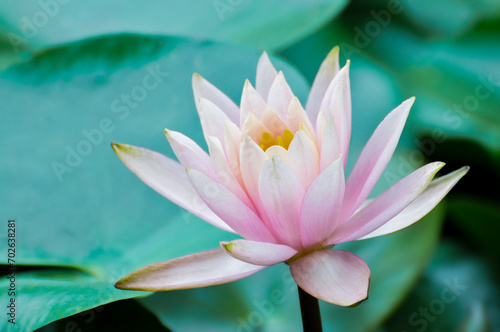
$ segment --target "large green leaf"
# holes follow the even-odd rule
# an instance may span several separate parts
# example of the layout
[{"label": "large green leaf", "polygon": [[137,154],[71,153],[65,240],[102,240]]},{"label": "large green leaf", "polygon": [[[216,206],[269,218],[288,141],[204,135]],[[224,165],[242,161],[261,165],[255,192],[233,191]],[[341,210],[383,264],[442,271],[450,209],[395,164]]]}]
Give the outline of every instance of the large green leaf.
[{"label": "large green leaf", "polygon": [[[261,331],[278,332],[301,331],[301,320],[296,286],[286,265],[282,264],[268,268],[245,279],[229,284],[198,289],[157,293],[140,301],[163,321],[165,325],[176,331],[245,331]],[[416,225],[395,234],[346,244],[341,247],[355,253],[366,261],[372,272],[369,299],[355,308],[345,308],[325,303],[320,303],[325,331],[372,331],[384,321],[409,292],[430,260],[438,243],[443,209],[438,208]]]},{"label": "large green leaf", "polygon": [[[129,292],[116,290],[109,281],[101,280],[78,271],[66,270],[50,270],[18,274],[13,277],[8,276],[0,278],[0,286],[2,290],[12,289],[14,291],[0,293],[0,300],[2,304],[11,306],[2,315],[13,314],[3,317],[0,325],[1,331],[32,331],[50,322],[111,302],[131,297]],[[139,292],[134,296],[139,296],[149,294],[144,292]],[[12,292],[12,296],[8,295]]]},{"label": "large green leaf", "polygon": [[[12,67],[0,74],[0,99],[2,103],[2,118],[0,122],[1,153],[0,174],[2,204],[0,211],[3,220],[16,219],[16,264],[21,265],[50,265],[74,267],[86,271],[91,277],[73,273],[50,276],[44,279],[19,275],[19,287],[24,288],[23,300],[47,304],[39,310],[19,307],[19,314],[35,328],[67,315],[120,298],[137,296],[141,293],[113,290],[112,285],[117,279],[144,265],[215,247],[219,240],[231,240],[227,233],[218,230],[172,204],[145,185],[122,164],[108,144],[113,141],[143,146],[172,156],[163,132],[165,127],[180,131],[201,142],[203,137],[194,105],[191,89],[192,72],[198,72],[218,86],[235,100],[239,99],[245,78],[253,79],[259,54],[255,49],[217,43],[176,38],[130,35],[121,35],[89,40],[47,50],[35,56],[25,63]],[[275,65],[284,72],[295,92],[304,101],[309,85],[290,65],[274,57]],[[50,310],[80,292],[85,284],[108,295],[102,297],[86,296],[64,304],[67,308],[49,316]],[[57,291],[57,278],[64,278],[66,287],[59,296],[53,296]],[[6,252],[4,231],[0,251]],[[1,255],[0,262],[7,263],[7,255]],[[2,292],[2,304],[7,296]]]},{"label": "large green leaf", "polygon": [[408,299],[387,324],[386,331],[469,331],[473,332],[492,331],[498,331],[500,327],[500,289],[497,282],[497,276],[491,271],[492,263],[477,257],[455,243],[445,242],[440,246],[439,250],[422,279],[411,293]]},{"label": "large green leaf", "polygon": [[450,217],[453,222],[467,237],[474,244],[484,252],[488,256],[496,258],[500,257],[500,252],[498,244],[498,235],[500,232],[500,209],[498,206],[498,201],[490,200],[469,195],[462,195],[450,200]]},{"label": "large green leaf", "polygon": [[[469,140],[484,147],[497,168],[500,163],[500,77],[496,73],[500,72],[498,60],[500,53],[497,30],[475,30],[453,41],[440,39],[430,41],[396,21],[397,15],[391,15],[391,23],[387,25],[380,23],[368,11],[355,14],[347,12],[348,20],[333,22],[317,33],[283,51],[283,56],[302,67],[303,63],[307,66],[306,75],[310,80],[313,73],[312,68],[307,63],[311,58],[315,61],[321,61],[316,57],[334,44],[340,45],[340,54],[345,58],[351,59],[353,63],[368,60],[374,71],[378,71],[386,83],[381,86],[390,88],[382,91],[390,102],[394,95],[413,96],[417,97],[407,125],[407,131],[413,134],[409,142],[421,150],[416,158],[422,161],[426,158],[431,157],[437,145],[458,141]],[[374,94],[353,99],[353,107],[358,103],[369,106]],[[456,155],[471,157],[471,153],[459,149],[453,152]],[[368,85],[373,81],[364,72],[361,78]],[[370,108],[366,106],[364,115],[372,114]],[[381,88],[373,83],[373,91],[377,92]],[[467,158],[462,158],[461,162],[467,162]]]},{"label": "large green leaf", "polygon": [[369,46],[369,51],[380,59],[396,78],[402,89],[418,94],[421,99],[416,105],[415,127],[423,134],[430,135],[437,130],[442,133],[438,143],[451,139],[467,139],[477,142],[487,148],[498,163],[500,159],[500,114],[497,110],[500,106],[500,77],[494,73],[500,72],[500,66],[497,60],[500,54],[500,45],[496,42],[498,37],[496,32],[473,32],[453,42],[441,41],[430,42],[422,40],[416,35],[394,24],[384,30],[378,37],[377,42]]},{"label": "large green leaf", "polygon": [[269,50],[282,48],[306,36],[335,16],[346,4],[347,0],[295,0],[291,1],[281,0],[274,1],[256,0],[218,0],[210,1],[194,0],[172,1],[149,0],[138,2],[109,1],[105,3],[97,0],[82,1],[54,0],[23,0],[9,3],[0,3],[0,25],[8,31],[7,38],[11,41],[14,48],[27,44],[42,47],[104,34],[130,32],[175,35],[241,43]]},{"label": "large green leaf", "polygon": [[498,21],[500,17],[500,3],[496,1],[454,0],[443,0],[439,1],[425,0],[421,1],[405,0],[374,0],[370,1],[362,0],[354,0],[352,8],[358,12],[364,12],[370,19],[375,20],[380,19],[384,22],[387,11],[396,7],[397,11],[389,12],[392,20],[400,17],[415,30],[431,38],[454,38],[463,34],[480,24],[488,23]]}]

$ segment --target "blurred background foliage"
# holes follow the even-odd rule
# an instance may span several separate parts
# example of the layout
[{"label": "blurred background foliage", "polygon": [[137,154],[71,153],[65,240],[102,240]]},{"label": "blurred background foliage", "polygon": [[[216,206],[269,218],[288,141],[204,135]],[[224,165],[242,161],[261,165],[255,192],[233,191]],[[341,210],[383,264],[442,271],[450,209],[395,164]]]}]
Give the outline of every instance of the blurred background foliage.
[{"label": "blurred background foliage", "polygon": [[[492,0],[375,0],[285,0],[144,1],[124,3],[120,1],[21,0],[0,2],[0,129],[2,220],[16,219],[16,244],[17,330],[1,318],[1,331],[300,331],[300,318],[296,289],[284,263],[232,284],[192,290],[157,293],[119,291],[112,286],[118,278],[144,265],[219,246],[218,241],[232,238],[172,204],[147,187],[122,165],[108,144],[111,140],[145,147],[173,156],[162,134],[165,127],[183,132],[204,146],[190,87],[191,74],[197,71],[238,102],[245,77],[254,81],[257,58],[264,49],[270,53],[275,66],[283,72],[303,104],[320,63],[332,46],[341,45],[341,64],[350,58],[353,105],[353,137],[348,169],[376,126],[390,110],[412,95],[417,97],[399,147],[386,172],[374,190],[375,195],[423,163],[434,160],[446,161],[445,173],[467,164],[472,169],[441,205],[419,223],[397,234],[344,245],[367,261],[373,273],[369,299],[354,309],[321,303],[325,331],[500,331],[499,246],[500,212],[500,2]],[[0,279],[0,303],[5,307],[9,279]],[[0,249],[7,253],[5,224],[0,232]],[[1,255],[1,274],[8,274],[6,253]]]}]

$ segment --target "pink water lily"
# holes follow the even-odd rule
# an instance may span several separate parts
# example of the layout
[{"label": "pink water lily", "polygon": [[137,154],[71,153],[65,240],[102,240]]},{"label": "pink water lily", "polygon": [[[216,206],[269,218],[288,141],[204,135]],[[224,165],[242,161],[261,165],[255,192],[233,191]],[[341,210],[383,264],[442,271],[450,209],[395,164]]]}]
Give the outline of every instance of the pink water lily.
[{"label": "pink water lily", "polygon": [[286,262],[295,281],[306,292],[322,300],[339,305],[350,306],[367,298],[371,270],[362,259],[350,252],[333,248],[337,244],[393,233],[414,223],[430,212],[467,171],[467,166],[433,181],[434,176],[445,164],[441,162],[430,163],[412,172],[374,199],[368,197],[394,152],[414,99],[410,98],[390,112],[378,126],[362,151],[347,180],[344,173],[351,134],[351,100],[348,62],[343,68],[339,67],[338,48],[334,48],[323,62],[315,79],[304,109],[288,85],[282,72],[277,72],[265,52],[258,61],[255,88],[246,80],[239,107],[221,91],[197,74],[193,75],[193,87],[196,105],[209,151],[205,151],[189,138],[178,132],[166,130],[166,136],[179,162],[147,149],[121,144],[113,144],[114,150],[128,168],[149,186],[168,199],[217,227],[239,235],[243,238],[221,243],[219,248],[146,266],[117,281],[116,287],[123,289],[157,291],[193,288],[226,283],[246,277],[271,265]]}]

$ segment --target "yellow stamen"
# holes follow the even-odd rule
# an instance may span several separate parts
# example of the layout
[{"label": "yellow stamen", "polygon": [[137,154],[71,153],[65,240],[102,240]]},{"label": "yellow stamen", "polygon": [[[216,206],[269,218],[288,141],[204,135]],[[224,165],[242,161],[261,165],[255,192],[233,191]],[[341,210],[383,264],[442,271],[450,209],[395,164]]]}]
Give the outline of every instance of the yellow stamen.
[{"label": "yellow stamen", "polygon": [[288,129],[285,129],[283,135],[279,136],[275,139],[270,132],[266,132],[263,134],[259,145],[265,151],[272,146],[278,145],[288,150],[289,146],[291,143],[294,137],[293,133]]}]

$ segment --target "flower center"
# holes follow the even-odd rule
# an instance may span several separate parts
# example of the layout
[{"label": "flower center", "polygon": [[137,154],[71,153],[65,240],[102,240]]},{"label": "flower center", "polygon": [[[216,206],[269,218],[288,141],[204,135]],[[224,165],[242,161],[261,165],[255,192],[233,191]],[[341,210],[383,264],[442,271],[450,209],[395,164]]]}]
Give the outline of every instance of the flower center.
[{"label": "flower center", "polygon": [[269,148],[276,145],[280,146],[287,150],[294,137],[293,133],[289,130],[285,128],[283,135],[276,138],[270,133],[268,132],[264,132],[261,138],[259,146],[261,147],[263,151],[265,151]]}]

